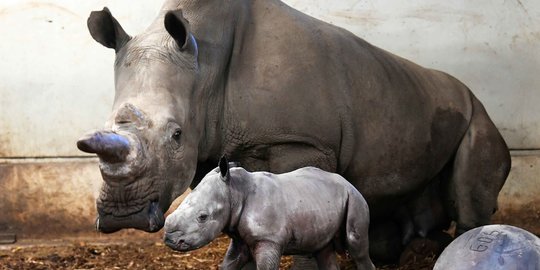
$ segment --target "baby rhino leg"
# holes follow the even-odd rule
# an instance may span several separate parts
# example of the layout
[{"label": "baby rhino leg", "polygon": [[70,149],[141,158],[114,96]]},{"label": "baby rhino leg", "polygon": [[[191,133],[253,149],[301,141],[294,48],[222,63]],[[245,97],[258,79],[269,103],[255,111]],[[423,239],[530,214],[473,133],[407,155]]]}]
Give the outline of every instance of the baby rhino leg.
[{"label": "baby rhino leg", "polygon": [[336,254],[332,243],[330,243],[315,254],[316,259],[318,268],[320,270],[339,270],[339,266],[337,262]]},{"label": "baby rhino leg", "polygon": [[[250,259],[250,254],[248,246],[241,240],[237,239],[232,239],[224,259],[221,266],[221,270],[230,270],[245,269],[247,268],[243,268]],[[255,267],[253,267],[247,269],[251,269]]]},{"label": "baby rhino leg", "polygon": [[360,196],[349,196],[346,218],[346,246],[350,256],[351,256],[358,270],[376,270],[369,256],[369,242],[368,238],[369,220],[369,212],[366,201]]},{"label": "baby rhino leg", "polygon": [[259,241],[252,249],[252,253],[258,270],[278,270],[280,262],[282,250],[279,245],[268,241]]}]

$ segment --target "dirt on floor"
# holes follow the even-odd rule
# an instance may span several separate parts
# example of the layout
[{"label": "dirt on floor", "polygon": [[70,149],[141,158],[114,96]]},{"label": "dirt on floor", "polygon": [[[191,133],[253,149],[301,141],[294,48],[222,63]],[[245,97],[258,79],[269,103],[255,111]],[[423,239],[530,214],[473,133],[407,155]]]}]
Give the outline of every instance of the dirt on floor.
[{"label": "dirt on floor", "polygon": [[[165,246],[158,235],[141,235],[137,233],[128,234],[121,236],[102,236],[90,238],[79,238],[59,240],[27,240],[11,245],[0,245],[0,269],[39,269],[180,269],[217,269],[228,246],[229,239],[223,235],[204,248],[190,252],[176,252]],[[400,267],[393,265],[378,266],[378,269],[398,269],[402,270],[417,269],[432,269],[435,261],[434,255],[421,259],[413,260],[407,265]],[[348,259],[346,255],[341,255],[339,259],[341,269],[355,269],[352,261]],[[289,255],[282,258],[280,269],[290,269],[293,260]]]}]

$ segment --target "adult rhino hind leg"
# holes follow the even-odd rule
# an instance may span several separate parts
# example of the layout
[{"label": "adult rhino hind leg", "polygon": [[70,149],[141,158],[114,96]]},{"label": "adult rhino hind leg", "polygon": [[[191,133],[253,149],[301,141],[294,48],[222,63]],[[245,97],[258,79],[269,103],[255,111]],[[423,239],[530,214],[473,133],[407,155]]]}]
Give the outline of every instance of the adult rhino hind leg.
[{"label": "adult rhino hind leg", "polygon": [[473,114],[468,129],[457,150],[454,161],[451,176],[444,187],[446,191],[446,207],[452,220],[457,221],[456,236],[476,227],[488,224],[492,215],[497,209],[497,197],[509,173],[511,162],[509,151],[505,142],[486,112],[483,105],[473,96]]},{"label": "adult rhino hind leg", "polygon": [[371,258],[378,263],[395,263],[399,258],[403,250],[401,243],[402,237],[402,233],[400,224],[393,220],[384,220],[384,221],[375,223],[371,221],[369,233],[369,250]]}]

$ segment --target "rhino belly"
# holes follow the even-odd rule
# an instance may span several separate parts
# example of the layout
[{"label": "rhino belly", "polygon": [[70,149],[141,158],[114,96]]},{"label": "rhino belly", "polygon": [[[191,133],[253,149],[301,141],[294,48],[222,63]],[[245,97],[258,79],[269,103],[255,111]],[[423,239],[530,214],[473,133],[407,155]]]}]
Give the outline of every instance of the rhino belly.
[{"label": "rhino belly", "polygon": [[347,194],[346,189],[334,180],[330,174],[325,173],[321,175],[310,175],[305,181],[301,180],[295,179],[287,183],[287,192],[292,193],[284,197],[292,198],[288,205],[288,223],[287,225],[290,229],[290,235],[284,253],[291,254],[312,253],[321,249],[336,238],[344,224],[346,216],[346,210]]}]

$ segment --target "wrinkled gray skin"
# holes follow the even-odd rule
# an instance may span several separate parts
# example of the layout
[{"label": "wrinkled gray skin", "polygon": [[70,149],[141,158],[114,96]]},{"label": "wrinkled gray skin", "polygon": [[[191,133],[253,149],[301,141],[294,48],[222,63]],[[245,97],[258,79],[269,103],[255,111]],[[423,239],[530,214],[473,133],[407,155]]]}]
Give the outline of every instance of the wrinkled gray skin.
[{"label": "wrinkled gray skin", "polygon": [[488,223],[496,207],[497,196],[511,167],[507,146],[481,104],[464,84],[443,72],[427,69],[373,46],[345,30],[310,17],[276,0],[208,0],[202,1],[166,1],[159,16],[147,30],[135,37],[128,36],[108,10],[94,12],[89,16],[88,25],[93,38],[116,51],[115,74],[116,93],[111,116],[104,129],[84,137],[77,143],[80,150],[98,154],[104,182],[97,204],[99,214],[97,226],[101,232],[111,232],[128,227],[157,232],[163,225],[163,214],[174,199],[202,178],[224,153],[250,171],[288,172],[301,167],[312,166],[340,174],[360,190],[370,205],[372,243],[387,243],[398,250],[371,250],[380,258],[395,259],[401,247],[399,243],[419,234],[448,227],[450,220],[457,221],[458,233]]},{"label": "wrinkled gray skin", "polygon": [[463,234],[452,242],[443,252],[434,266],[434,270],[506,270],[510,269],[529,270],[535,270],[540,269],[540,238],[525,230],[513,226],[505,225],[489,225],[473,229]]},{"label": "wrinkled gray skin", "polygon": [[220,269],[240,269],[250,260],[254,260],[258,270],[265,269],[279,269],[281,254],[313,254],[317,261],[319,269],[339,269],[335,253],[335,246],[347,248],[358,269],[366,270],[375,268],[369,257],[368,239],[369,213],[368,205],[360,193],[341,176],[312,167],[301,168],[292,172],[281,174],[273,174],[266,172],[257,172],[251,173],[239,167],[229,169],[226,159],[221,159],[218,169],[212,171],[205,176],[200,183],[185,199],[182,203],[166,220],[164,241],[172,250],[187,251],[197,249],[207,244],[218,236],[223,231],[233,238]]}]

